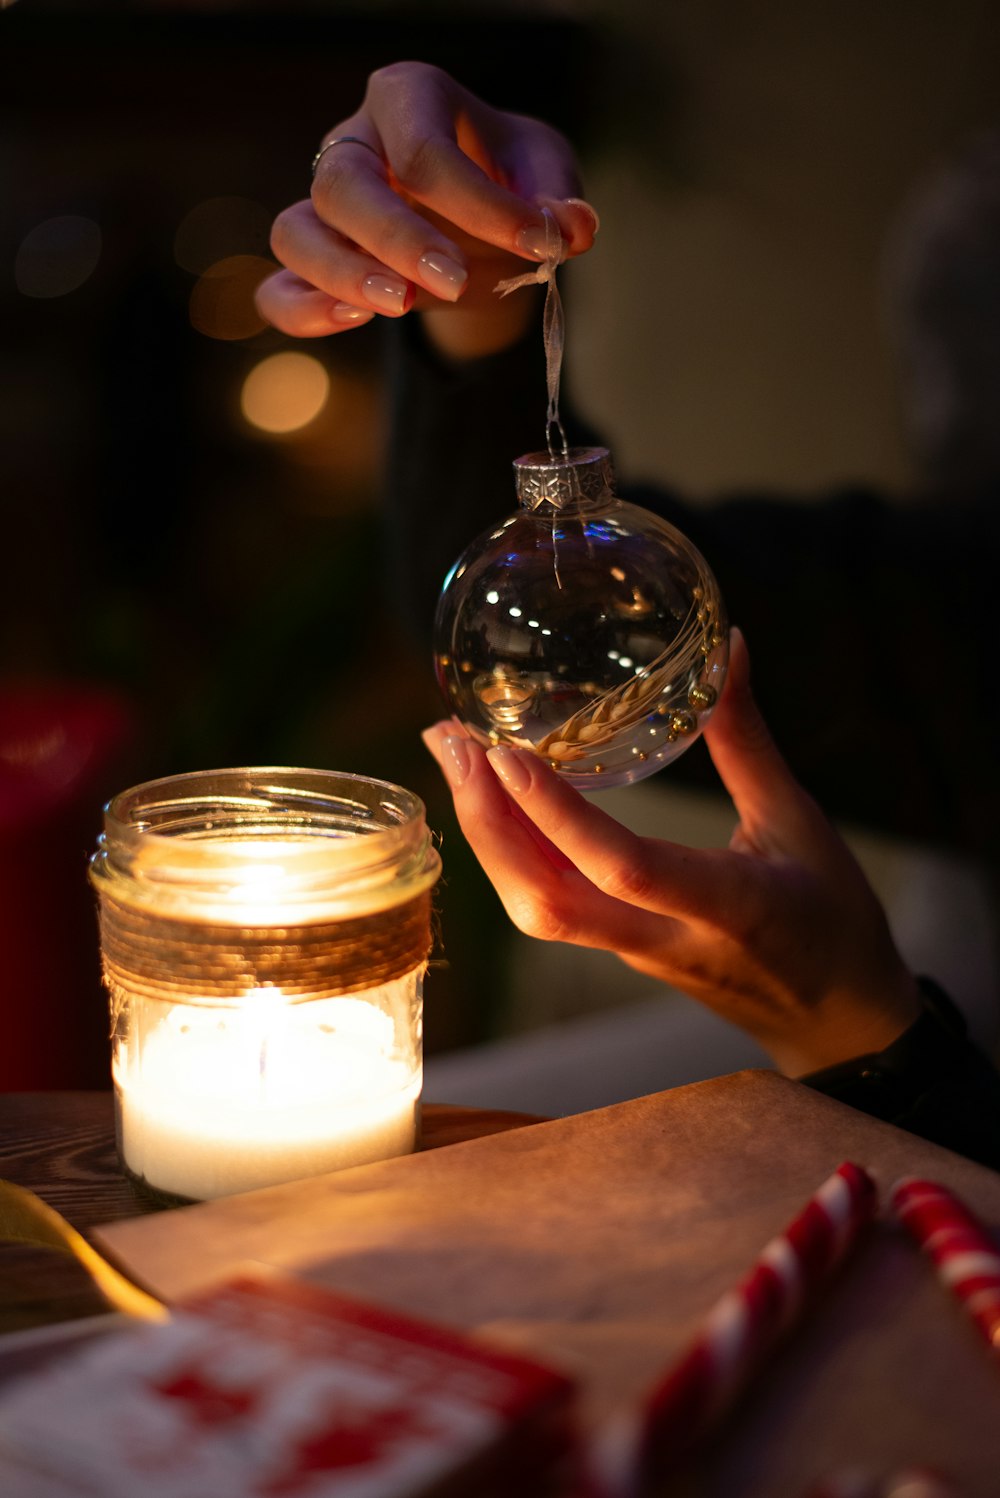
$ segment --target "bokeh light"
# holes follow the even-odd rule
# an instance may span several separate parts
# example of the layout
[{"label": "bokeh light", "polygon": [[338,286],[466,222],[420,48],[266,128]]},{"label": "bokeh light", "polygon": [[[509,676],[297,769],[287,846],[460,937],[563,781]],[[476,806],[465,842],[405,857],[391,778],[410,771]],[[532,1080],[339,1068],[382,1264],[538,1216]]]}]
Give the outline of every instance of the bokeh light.
[{"label": "bokeh light", "polygon": [[225,258],[209,266],[194,285],[189,302],[189,317],[194,328],[206,336],[222,341],[235,341],[253,337],[267,325],[254,304],[254,294],[261,281],[276,269],[273,263],[261,257],[249,255],[233,255]]},{"label": "bokeh light", "polygon": [[174,258],[179,267],[199,276],[217,262],[238,255],[264,256],[268,251],[271,215],[263,205],[250,199],[232,196],[221,196],[202,201],[183,218],[176,232],[174,242]]},{"label": "bokeh light", "polygon": [[29,231],[22,240],[15,257],[14,276],[18,290],[25,296],[44,299],[60,297],[76,290],[91,276],[100,258],[102,243],[100,227],[92,219],[79,215],[59,215],[42,221]]},{"label": "bokeh light", "polygon": [[298,431],[313,421],[322,410],[329,396],[330,384],[326,369],[315,356],[297,352],[282,352],[263,358],[247,375],[241,391],[241,409],[247,422],[256,429],[270,435],[283,435]]}]

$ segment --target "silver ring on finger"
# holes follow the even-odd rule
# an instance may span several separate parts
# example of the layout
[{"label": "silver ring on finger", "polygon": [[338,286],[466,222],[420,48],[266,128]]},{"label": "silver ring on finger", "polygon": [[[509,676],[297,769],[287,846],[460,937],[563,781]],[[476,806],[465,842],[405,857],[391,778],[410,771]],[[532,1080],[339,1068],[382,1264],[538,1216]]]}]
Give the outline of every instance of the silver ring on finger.
[{"label": "silver ring on finger", "polygon": [[362,146],[376,155],[380,162],[384,159],[378,149],[360,137],[349,135],[332,138],[322,145],[312,158],[311,169],[314,178],[320,162],[325,153],[334,147],[343,144],[356,144]]}]

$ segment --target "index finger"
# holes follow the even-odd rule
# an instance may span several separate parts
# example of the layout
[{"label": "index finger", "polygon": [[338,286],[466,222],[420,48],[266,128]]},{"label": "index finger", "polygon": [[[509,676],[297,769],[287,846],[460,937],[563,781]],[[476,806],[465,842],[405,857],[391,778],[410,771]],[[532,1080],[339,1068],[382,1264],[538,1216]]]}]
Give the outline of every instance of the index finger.
[{"label": "index finger", "polygon": [[390,169],[402,189],[418,202],[454,222],[462,231],[517,254],[517,231],[526,225],[545,227],[536,203],[542,198],[563,199],[579,194],[580,184],[573,153],[564,137],[542,121],[491,108],[441,69],[427,64],[403,63],[379,70],[370,78],[363,111],[381,139]]},{"label": "index finger", "polygon": [[[568,859],[560,855],[505,791],[489,766],[482,747],[471,739],[450,736],[444,723],[425,733],[424,740],[451,785],[460,826],[513,922],[528,935],[614,951],[663,956],[672,932],[662,918],[616,901],[594,887]],[[461,771],[448,759],[461,745]]]},{"label": "index finger", "polygon": [[706,911],[722,909],[738,895],[739,870],[728,850],[690,848],[664,840],[639,836],[584,798],[532,753],[502,745],[490,749],[487,756],[508,792],[537,827],[597,889],[625,905],[652,913],[679,918],[704,918]]},{"label": "index finger", "polygon": [[[538,199],[550,199],[570,254],[580,252],[591,244],[597,219],[584,203],[558,201],[579,190],[573,155],[558,133],[539,122],[489,109],[439,69],[406,63],[382,70],[371,78],[363,109],[330,132],[342,142],[325,153],[316,172],[312,201],[322,220],[410,279],[422,280],[420,258],[434,250],[460,263],[464,253],[446,233],[448,226],[505,252],[538,261],[545,253],[545,221],[540,202],[521,196],[522,184]],[[433,225],[411,205],[418,204],[436,216]],[[363,140],[370,148],[343,140],[345,136]]]}]

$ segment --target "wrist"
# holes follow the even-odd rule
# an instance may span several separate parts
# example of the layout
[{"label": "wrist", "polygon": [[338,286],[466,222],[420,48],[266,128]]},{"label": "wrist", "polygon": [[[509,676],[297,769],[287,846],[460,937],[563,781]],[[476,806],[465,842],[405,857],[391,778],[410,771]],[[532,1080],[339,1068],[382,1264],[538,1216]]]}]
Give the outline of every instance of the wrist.
[{"label": "wrist", "polygon": [[919,1015],[883,1048],[866,1052],[799,1077],[800,1082],[869,1114],[892,1122],[904,1119],[924,1095],[966,1051],[968,1044],[966,1021],[954,1003],[933,979],[921,977],[914,980],[921,1003]]},{"label": "wrist", "polygon": [[842,1064],[849,1064],[859,1057],[880,1052],[895,1042],[919,1017],[923,1004],[919,980],[897,959],[890,972],[883,974],[882,981],[868,991],[850,989],[829,994],[793,1028],[770,1039],[759,1037],[785,1075],[799,1077]]}]

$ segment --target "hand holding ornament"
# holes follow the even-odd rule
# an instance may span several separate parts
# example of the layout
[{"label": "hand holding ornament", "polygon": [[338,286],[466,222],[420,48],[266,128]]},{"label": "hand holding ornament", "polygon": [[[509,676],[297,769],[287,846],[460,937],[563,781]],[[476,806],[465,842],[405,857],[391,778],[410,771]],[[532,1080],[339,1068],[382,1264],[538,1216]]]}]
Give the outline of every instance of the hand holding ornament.
[{"label": "hand holding ornament", "polygon": [[435,726],[424,738],[449,781],[463,831],[516,925],[531,936],[613,951],[630,966],[679,988],[752,1035],[787,1074],[800,1075],[890,1045],[921,1011],[918,991],[893,942],[883,910],[851,853],[815,803],[796,782],[768,733],[750,692],[748,656],[741,635],[733,631],[729,678],[704,735],[715,765],[740,817],[728,849],[697,850],[632,833],[583,797],[534,754],[502,746],[486,751],[449,721]]}]

